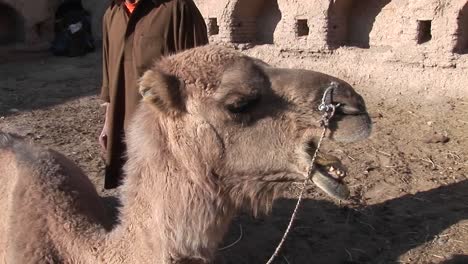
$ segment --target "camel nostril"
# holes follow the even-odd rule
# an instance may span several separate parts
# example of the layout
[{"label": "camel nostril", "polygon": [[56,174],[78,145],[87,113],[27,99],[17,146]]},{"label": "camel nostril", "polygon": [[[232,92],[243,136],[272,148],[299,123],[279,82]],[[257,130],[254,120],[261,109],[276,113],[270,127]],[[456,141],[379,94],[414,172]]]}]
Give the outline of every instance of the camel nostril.
[{"label": "camel nostril", "polygon": [[351,106],[349,105],[343,104],[339,106],[337,109],[337,113],[339,114],[352,115],[356,115],[363,114],[366,112],[358,107]]}]

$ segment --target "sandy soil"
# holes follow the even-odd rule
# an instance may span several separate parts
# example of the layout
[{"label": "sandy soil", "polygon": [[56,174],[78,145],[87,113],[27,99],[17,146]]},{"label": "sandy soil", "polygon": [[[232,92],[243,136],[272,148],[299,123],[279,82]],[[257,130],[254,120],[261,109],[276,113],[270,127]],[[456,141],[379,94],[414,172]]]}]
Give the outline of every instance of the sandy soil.
[{"label": "sandy soil", "polygon": [[[372,136],[366,141],[345,146],[326,141],[323,146],[328,152],[340,157],[350,170],[347,180],[354,198],[352,203],[338,203],[312,187],[300,212],[299,217],[276,263],[448,263],[468,263],[468,99],[443,97],[427,102],[424,97],[397,95],[387,98],[372,89],[370,82],[363,81],[354,84],[364,95],[373,118],[374,128]],[[0,130],[14,130],[42,144],[49,145],[64,153],[80,165],[87,173],[103,196],[118,195],[116,191],[102,191],[103,163],[97,141],[97,137],[102,124],[103,113],[96,95],[99,89],[100,71],[100,53],[95,53],[82,58],[54,58],[42,53],[16,54],[0,54],[0,86]],[[255,219],[243,213],[235,220],[224,244],[229,246],[220,251],[221,258],[228,263],[265,263],[279,241],[286,226],[295,203],[298,188],[292,186],[290,191],[277,203],[271,215]],[[288,57],[288,63],[294,60],[300,65],[304,59]],[[287,62],[277,58],[273,61],[279,65]],[[242,238],[233,245],[229,245],[238,239],[242,230]]]}]

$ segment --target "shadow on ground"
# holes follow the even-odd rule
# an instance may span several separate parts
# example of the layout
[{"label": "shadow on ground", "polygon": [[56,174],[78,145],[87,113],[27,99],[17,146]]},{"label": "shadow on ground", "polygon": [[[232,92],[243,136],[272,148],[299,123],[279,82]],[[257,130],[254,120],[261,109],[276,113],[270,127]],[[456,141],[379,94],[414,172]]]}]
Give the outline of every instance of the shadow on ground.
[{"label": "shadow on ground", "polygon": [[464,264],[468,263],[468,255],[455,255],[452,259],[441,263],[442,264]]},{"label": "shadow on ground", "polygon": [[66,102],[66,101],[86,96],[99,94],[99,85],[101,81],[101,69],[100,52],[90,53],[85,56],[72,58],[64,57],[55,57],[45,52],[24,53],[0,54],[2,61],[0,64],[0,116],[7,116],[22,111],[27,111],[45,108]]},{"label": "shadow on ground", "polygon": [[[356,210],[338,206],[327,201],[318,201],[308,200],[303,204],[298,218],[281,254],[274,263],[322,263],[339,264],[370,263],[374,264],[385,263],[398,263],[398,258],[406,252],[427,242],[444,244],[452,238],[439,235],[445,230],[460,221],[468,219],[468,180],[458,183],[411,195],[407,195],[374,205],[366,206]],[[295,204],[296,200],[280,200],[276,205],[271,216],[261,220],[256,220],[246,216],[240,216],[233,225],[225,243],[229,244],[239,238],[239,224],[244,227],[242,240],[233,246],[221,251],[221,258],[227,263],[266,263],[281,237],[286,227],[285,218],[289,218]],[[457,264],[462,263],[468,263],[468,255],[457,255],[444,263],[439,260],[431,263]],[[413,263],[422,263],[415,259]]]}]

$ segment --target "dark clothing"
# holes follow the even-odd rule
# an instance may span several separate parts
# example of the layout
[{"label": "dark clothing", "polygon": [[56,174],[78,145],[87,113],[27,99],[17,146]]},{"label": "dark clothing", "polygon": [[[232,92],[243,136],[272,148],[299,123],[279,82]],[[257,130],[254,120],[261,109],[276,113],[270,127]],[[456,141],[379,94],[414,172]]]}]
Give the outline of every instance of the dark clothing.
[{"label": "dark clothing", "polygon": [[123,2],[114,1],[106,11],[103,20],[103,81],[101,91],[101,99],[109,103],[108,110],[108,130],[105,185],[106,189],[114,188],[118,186],[121,180],[125,149],[123,139],[128,122],[135,110],[140,100],[140,94],[138,93],[137,80],[152,64],[154,60],[163,56],[179,52],[193,47],[208,44],[208,39],[206,25],[198,9],[192,0],[141,0],[130,16]]},{"label": "dark clothing", "polygon": [[89,13],[85,10],[83,8],[80,0],[66,0],[58,8],[55,14],[54,38],[51,44],[50,51],[57,56],[67,56],[71,57],[82,56],[95,50],[94,41],[91,30],[91,23]]}]

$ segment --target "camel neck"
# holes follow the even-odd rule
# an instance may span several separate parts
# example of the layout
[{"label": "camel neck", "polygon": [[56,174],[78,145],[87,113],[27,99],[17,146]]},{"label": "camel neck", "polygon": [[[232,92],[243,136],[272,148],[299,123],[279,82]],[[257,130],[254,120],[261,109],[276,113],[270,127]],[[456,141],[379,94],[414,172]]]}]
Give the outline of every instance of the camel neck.
[{"label": "camel neck", "polygon": [[120,263],[125,264],[138,263],[145,264],[164,263],[162,256],[162,252],[158,247],[161,243],[154,241],[152,235],[150,234],[150,230],[144,229],[127,222],[128,223],[123,223],[117,227],[112,232],[108,233],[102,243],[97,245],[98,249],[95,256],[98,261],[93,263]]},{"label": "camel neck", "polygon": [[[155,168],[153,159],[138,159],[138,171],[129,174],[122,196],[125,200],[122,210],[122,223],[119,232],[126,233],[128,241],[134,241],[138,248],[143,248],[147,255],[154,256],[157,251],[160,255],[159,259],[163,259],[167,263],[173,263],[171,259],[184,258],[211,259],[223,237],[231,220],[231,216],[223,216],[225,207],[215,208],[212,205],[217,203],[209,198],[200,201],[201,205],[194,202],[200,199],[193,195],[202,195],[206,190],[196,189],[188,181],[187,172],[183,170],[181,165],[168,161],[160,163],[161,168],[179,168],[175,170],[167,170]],[[168,186],[165,188],[159,188],[155,186]],[[224,221],[219,221],[220,217]]]},{"label": "camel neck", "polygon": [[187,149],[181,151],[183,143],[192,139],[183,138],[186,133],[181,131],[181,125],[173,122],[155,121],[154,118],[160,118],[161,114],[156,116],[151,108],[140,110],[135,114],[140,116],[133,120],[146,120],[145,122],[131,123],[127,135],[127,146],[128,160],[125,166],[126,178],[121,188],[121,195],[122,205],[119,216],[120,224],[109,234],[108,243],[109,250],[115,247],[129,248],[129,252],[136,252],[139,256],[131,256],[133,263],[146,263],[141,258],[151,256],[166,263],[177,263],[181,259],[211,260],[224,236],[231,222],[233,210],[226,198],[218,196],[219,190],[214,188],[215,184],[210,182],[211,178],[207,178],[207,167],[195,167],[191,164],[205,164],[205,162],[190,160],[200,156],[195,153],[197,149]]}]

